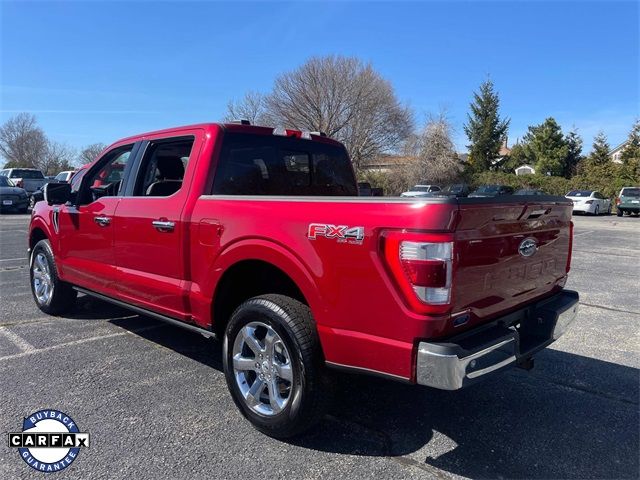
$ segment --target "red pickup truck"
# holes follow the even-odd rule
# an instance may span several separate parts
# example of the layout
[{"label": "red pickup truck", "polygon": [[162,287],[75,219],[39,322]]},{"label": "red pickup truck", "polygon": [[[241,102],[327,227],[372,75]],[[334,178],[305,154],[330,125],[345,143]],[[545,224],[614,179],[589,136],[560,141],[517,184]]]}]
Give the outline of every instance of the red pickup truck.
[{"label": "red pickup truck", "polygon": [[242,414],[260,430],[278,438],[301,433],[320,419],[331,400],[333,368],[377,375],[400,381],[450,390],[459,389],[515,364],[530,369],[533,354],[553,342],[576,317],[578,293],[564,289],[570,265],[572,245],[571,202],[560,196],[508,196],[470,199],[441,196],[418,198],[359,197],[356,179],[345,147],[321,134],[239,124],[202,124],[139,135],[116,142],[66,184],[48,183],[43,201],[34,208],[29,231],[31,289],[38,307],[47,314],[60,314],[73,307],[78,291],[129,308],[134,311],[223,340],[225,376],[232,396]]}]

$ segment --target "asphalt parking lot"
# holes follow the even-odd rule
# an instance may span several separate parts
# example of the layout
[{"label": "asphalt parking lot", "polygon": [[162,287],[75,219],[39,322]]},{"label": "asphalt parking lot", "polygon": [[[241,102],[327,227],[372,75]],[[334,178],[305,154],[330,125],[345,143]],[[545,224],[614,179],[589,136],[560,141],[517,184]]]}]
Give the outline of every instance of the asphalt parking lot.
[{"label": "asphalt parking lot", "polygon": [[[226,390],[218,342],[86,297],[80,299],[76,311],[64,318],[45,317],[35,306],[29,289],[26,257],[28,215],[2,215],[0,221],[0,432],[19,431],[23,416],[44,408],[55,408],[70,414],[82,429],[91,433],[91,444],[68,469],[56,475],[62,478],[333,478],[639,478],[639,430],[640,309],[638,292],[640,268],[640,217],[576,217],[573,265],[569,287],[580,291],[582,304],[579,319],[565,336],[537,357],[533,371],[512,370],[483,384],[458,392],[445,392],[356,376],[339,376],[339,401],[321,426],[303,438],[288,442],[276,441],[256,432],[239,414]],[[32,478],[34,473],[3,440],[0,449],[0,479]]]}]

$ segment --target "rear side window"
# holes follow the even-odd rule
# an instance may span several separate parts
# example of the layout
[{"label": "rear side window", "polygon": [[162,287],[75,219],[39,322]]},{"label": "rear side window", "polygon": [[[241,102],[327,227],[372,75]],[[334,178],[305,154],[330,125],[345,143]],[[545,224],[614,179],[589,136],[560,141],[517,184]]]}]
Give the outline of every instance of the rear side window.
[{"label": "rear side window", "polygon": [[357,196],[357,187],[350,161],[344,148],[315,141],[286,137],[231,133],[226,132],[214,181],[213,194],[244,195]]}]

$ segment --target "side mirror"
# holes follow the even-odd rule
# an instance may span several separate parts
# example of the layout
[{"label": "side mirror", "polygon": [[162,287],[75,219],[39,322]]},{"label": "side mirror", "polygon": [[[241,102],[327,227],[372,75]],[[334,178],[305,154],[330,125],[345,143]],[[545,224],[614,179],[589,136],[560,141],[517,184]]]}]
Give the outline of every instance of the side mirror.
[{"label": "side mirror", "polygon": [[48,183],[44,185],[43,193],[44,199],[48,205],[55,205],[64,204],[71,200],[71,185],[68,183]]}]

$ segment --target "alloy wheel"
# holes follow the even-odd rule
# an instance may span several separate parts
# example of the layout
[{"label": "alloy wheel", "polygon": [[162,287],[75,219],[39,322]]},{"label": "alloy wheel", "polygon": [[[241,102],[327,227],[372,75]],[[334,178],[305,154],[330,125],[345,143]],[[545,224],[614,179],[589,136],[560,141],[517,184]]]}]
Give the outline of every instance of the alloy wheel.
[{"label": "alloy wheel", "polygon": [[36,298],[40,305],[45,305],[50,301],[53,294],[54,287],[50,269],[47,258],[43,253],[39,252],[36,255],[33,261],[32,268],[33,287]]},{"label": "alloy wheel", "polygon": [[281,412],[287,405],[292,395],[293,377],[293,368],[290,355],[282,339],[271,326],[259,321],[254,321],[244,326],[238,333],[235,339],[232,353],[233,371],[237,386],[247,406],[255,413],[266,416],[272,416]]}]

